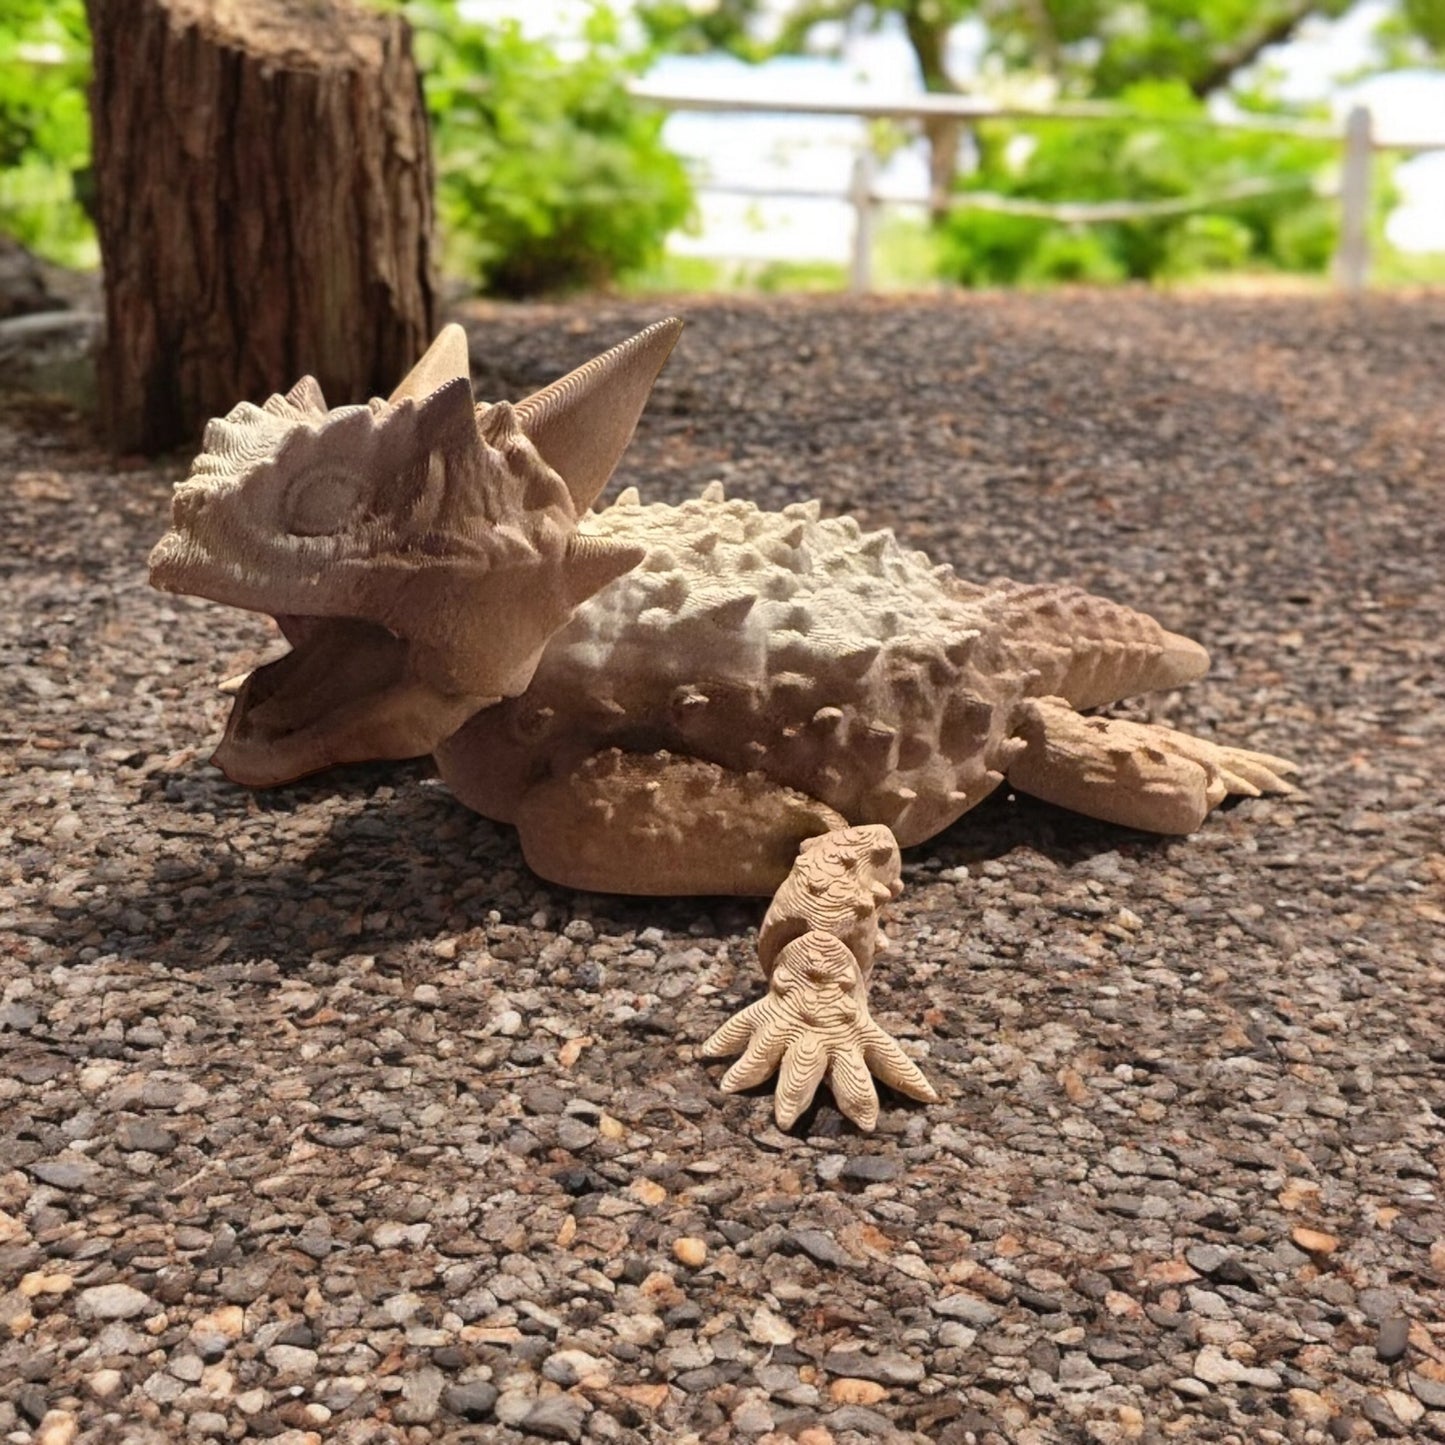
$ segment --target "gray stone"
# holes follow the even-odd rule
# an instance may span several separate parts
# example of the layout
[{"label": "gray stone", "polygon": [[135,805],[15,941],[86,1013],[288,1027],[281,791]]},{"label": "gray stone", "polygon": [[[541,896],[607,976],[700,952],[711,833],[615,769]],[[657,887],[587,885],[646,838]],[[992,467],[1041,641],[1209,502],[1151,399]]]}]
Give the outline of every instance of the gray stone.
[{"label": "gray stone", "polygon": [[157,1371],[146,1379],[142,1387],[144,1394],[159,1405],[171,1404],[185,1392],[188,1385],[168,1371]]},{"label": "gray stone", "polygon": [[1063,1354],[1057,1375],[1060,1385],[1073,1390],[1090,1390],[1101,1389],[1113,1384],[1113,1376],[1094,1365],[1084,1352],[1070,1351]]},{"label": "gray stone", "polygon": [[536,1402],[536,1396],[534,1391],[517,1387],[504,1390],[498,1395],[493,1404],[494,1412],[498,1421],[505,1425],[520,1426],[527,1417]]},{"label": "gray stone", "polygon": [[266,1362],[280,1374],[301,1378],[308,1378],[315,1373],[319,1358],[316,1350],[290,1345],[277,1344],[267,1349],[265,1355]]},{"label": "gray stone", "polygon": [[403,1399],[394,1412],[394,1418],[401,1424],[427,1424],[436,1419],[446,1381],[440,1370],[432,1366],[424,1366],[406,1378],[403,1388]]},{"label": "gray stone", "polygon": [[90,1188],[101,1178],[102,1170],[95,1162],[82,1156],[64,1155],[48,1160],[38,1161],[30,1166],[30,1172],[39,1180],[56,1188],[68,1190]]},{"label": "gray stone", "polygon": [[1189,1266],[1201,1274],[1207,1276],[1212,1275],[1225,1264],[1230,1257],[1229,1251],[1219,1246],[1210,1244],[1194,1244],[1185,1250],[1185,1259]]},{"label": "gray stone", "polygon": [[775,1422],[773,1413],[766,1401],[758,1399],[746,1399],[731,1412],[730,1420],[734,1430],[743,1435],[760,1435],[772,1430]]},{"label": "gray stone", "polygon": [[447,1410],[465,1419],[475,1421],[485,1418],[490,1415],[498,1399],[499,1392],[495,1386],[485,1381],[476,1381],[447,1386],[443,1392],[443,1402]]},{"label": "gray stone", "polygon": [[159,1306],[150,1296],[126,1284],[114,1283],[92,1287],[82,1291],[77,1300],[77,1314],[83,1319],[102,1321],[130,1319],[139,1315],[158,1312]]},{"label": "gray stone", "polygon": [[947,1320],[938,1328],[938,1343],[946,1349],[963,1350],[971,1348],[978,1338],[978,1330],[955,1320]]},{"label": "gray stone", "polygon": [[148,1152],[160,1155],[168,1153],[175,1148],[176,1140],[172,1133],[154,1120],[149,1119],[123,1120],[116,1130],[116,1143],[123,1150],[129,1152]]},{"label": "gray stone", "polygon": [[609,1374],[604,1362],[582,1350],[570,1349],[554,1353],[545,1360],[542,1367],[543,1376],[565,1387],[570,1387],[589,1377]]},{"label": "gray stone", "polygon": [[858,1350],[834,1350],[827,1353],[823,1366],[830,1374],[869,1380],[888,1385],[916,1384],[924,1378],[926,1372],[921,1362],[897,1351],[885,1351],[873,1356]]},{"label": "gray stone", "polygon": [[783,1243],[813,1259],[817,1263],[845,1269],[861,1269],[864,1263],[850,1255],[838,1245],[831,1235],[820,1229],[804,1227],[790,1230],[784,1235]]},{"label": "gray stone", "polygon": [[245,1305],[253,1303],[262,1295],[277,1266],[277,1260],[263,1256],[258,1256],[237,1267],[223,1271],[219,1287],[219,1295],[227,1302]]},{"label": "gray stone", "polygon": [[587,1414],[590,1408],[586,1402],[567,1393],[537,1399],[521,1422],[521,1430],[552,1439],[575,1441],[580,1439]]},{"label": "gray stone", "polygon": [[556,1139],[559,1147],[575,1154],[589,1147],[597,1141],[598,1129],[583,1120],[570,1117],[564,1117],[558,1121]]},{"label": "gray stone", "polygon": [[957,1293],[942,1297],[932,1302],[931,1308],[938,1314],[961,1321],[977,1329],[987,1328],[1000,1318],[1000,1310],[986,1301],[966,1293]]},{"label": "gray stone", "polygon": [[1399,1315],[1394,1315],[1383,1320],[1379,1327],[1376,1345],[1377,1356],[1382,1362],[1393,1363],[1402,1358],[1407,1350],[1409,1338],[1409,1319]]},{"label": "gray stone", "polygon": [[869,1183],[890,1181],[898,1176],[901,1166],[898,1160],[889,1156],[868,1154],[849,1159],[841,1169],[841,1177],[854,1181]]},{"label": "gray stone", "polygon": [[200,1380],[204,1370],[204,1363],[198,1355],[188,1353],[178,1356],[169,1362],[168,1368],[177,1379],[190,1383],[195,1383]]},{"label": "gray stone", "polygon": [[868,1436],[883,1436],[891,1434],[894,1430],[893,1424],[885,1415],[862,1406],[848,1405],[833,1411],[823,1417],[822,1421],[835,1435],[844,1431],[853,1431]]},{"label": "gray stone", "polygon": [[1275,1371],[1266,1368],[1246,1366],[1226,1354],[1216,1346],[1208,1345],[1200,1350],[1194,1362],[1193,1373],[1196,1378],[1210,1384],[1238,1383],[1269,1389],[1280,1389],[1283,1384],[1282,1377]]},{"label": "gray stone", "polygon": [[1411,1390],[1419,1401],[1433,1411],[1445,1409],[1445,1382],[1437,1381],[1415,1372],[1410,1372],[1408,1378]]}]

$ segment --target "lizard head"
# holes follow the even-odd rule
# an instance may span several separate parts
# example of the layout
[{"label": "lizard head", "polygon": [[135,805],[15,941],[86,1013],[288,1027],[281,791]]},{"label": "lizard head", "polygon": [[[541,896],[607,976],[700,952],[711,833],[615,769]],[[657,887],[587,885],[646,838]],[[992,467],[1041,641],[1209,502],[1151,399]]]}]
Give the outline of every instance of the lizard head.
[{"label": "lizard head", "polygon": [[[370,632],[386,646],[405,680],[453,699],[448,714],[525,690],[548,640],[581,602],[638,563],[642,550],[579,534],[577,524],[614,470],[682,323],[662,321],[517,405],[473,406],[465,332],[449,325],[389,398],[331,409],[310,377],[259,406],[244,402],[206,427],[202,450],[174,492],[171,528],[150,554],[150,580],[156,586],[272,615],[298,650],[320,638],[353,647]],[[318,689],[318,668],[309,665],[307,689]]]}]

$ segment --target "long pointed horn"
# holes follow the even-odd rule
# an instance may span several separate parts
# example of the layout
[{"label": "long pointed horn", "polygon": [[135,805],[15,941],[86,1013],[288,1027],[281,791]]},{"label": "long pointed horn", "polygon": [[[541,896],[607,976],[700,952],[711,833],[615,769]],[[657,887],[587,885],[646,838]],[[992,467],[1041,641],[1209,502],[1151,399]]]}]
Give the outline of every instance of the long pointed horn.
[{"label": "long pointed horn", "polygon": [[517,421],[543,458],[565,480],[579,515],[587,510],[605,487],[626,448],[655,380],[682,331],[682,320],[670,318],[653,325],[516,405]]},{"label": "long pointed horn", "polygon": [[388,398],[391,404],[408,397],[420,402],[443,385],[460,377],[471,379],[467,336],[460,324],[452,323],[444,327],[424,354]]}]

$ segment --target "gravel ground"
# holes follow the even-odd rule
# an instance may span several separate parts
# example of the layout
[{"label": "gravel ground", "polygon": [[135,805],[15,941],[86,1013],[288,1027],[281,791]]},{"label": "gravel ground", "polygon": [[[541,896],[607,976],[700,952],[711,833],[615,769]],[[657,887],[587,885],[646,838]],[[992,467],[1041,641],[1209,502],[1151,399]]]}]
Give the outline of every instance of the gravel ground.
[{"label": "gravel ground", "polygon": [[[1300,760],[1304,792],[1227,808],[1189,840],[1154,840],[1001,794],[911,855],[872,998],[945,1095],[934,1108],[888,1098],[877,1135],[860,1135],[824,1100],[788,1135],[771,1127],[768,1090],[726,1099],[694,1046],[761,986],[753,950],[761,903],[577,896],[529,876],[510,832],[467,814],[419,764],[365,768],[261,796],[230,786],[205,762],[228,703],[214,686],[276,647],[264,620],[146,590],[143,565],[182,465],[112,464],[61,413],[10,403],[0,413],[6,580],[0,913],[0,1436],[9,1441],[770,1441],[1105,1442],[1445,1439],[1445,888],[1442,526],[1444,297],[1335,302],[1110,295],[686,305],[690,323],[617,482],[679,500],[713,477],[765,505],[816,495],[977,574],[1072,580],[1142,607],[1212,648],[1212,677],[1139,713]],[[469,314],[482,397],[521,396],[662,313],[660,304],[477,310]]]}]

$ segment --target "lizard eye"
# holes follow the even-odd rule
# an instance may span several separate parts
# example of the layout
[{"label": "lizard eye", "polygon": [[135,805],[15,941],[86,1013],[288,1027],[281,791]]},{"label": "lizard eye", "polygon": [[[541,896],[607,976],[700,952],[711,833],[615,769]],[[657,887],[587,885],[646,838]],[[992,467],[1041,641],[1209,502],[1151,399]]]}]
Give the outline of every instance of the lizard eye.
[{"label": "lizard eye", "polygon": [[340,468],[311,468],[297,476],[287,490],[284,510],[286,529],[294,535],[307,536],[332,535],[344,529],[360,510],[360,492],[355,475]]}]

